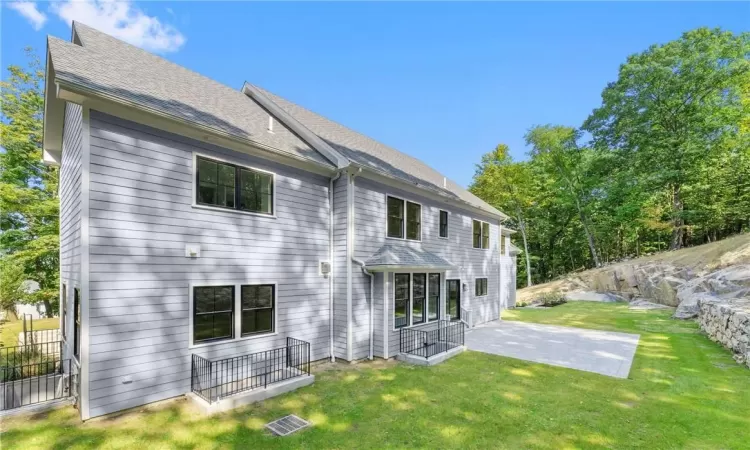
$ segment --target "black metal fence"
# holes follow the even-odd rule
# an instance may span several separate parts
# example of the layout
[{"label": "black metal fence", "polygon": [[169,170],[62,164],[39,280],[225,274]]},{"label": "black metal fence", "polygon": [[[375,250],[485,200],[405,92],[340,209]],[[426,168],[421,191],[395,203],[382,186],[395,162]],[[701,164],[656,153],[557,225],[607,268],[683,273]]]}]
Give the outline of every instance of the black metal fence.
[{"label": "black metal fence", "polygon": [[238,393],[263,387],[293,378],[310,374],[310,343],[292,338],[287,338],[287,342],[285,347],[224,359],[211,361],[198,355],[192,355],[191,382],[191,391],[210,403]]},{"label": "black metal fence", "polygon": [[460,322],[453,322],[441,320],[430,324],[415,328],[402,328],[400,331],[400,352],[427,358],[463,345],[464,345],[464,324]]},{"label": "black metal fence", "polygon": [[5,410],[47,401],[64,398],[71,395],[73,386],[71,361],[62,359],[62,341],[38,344],[0,348],[0,410]]}]

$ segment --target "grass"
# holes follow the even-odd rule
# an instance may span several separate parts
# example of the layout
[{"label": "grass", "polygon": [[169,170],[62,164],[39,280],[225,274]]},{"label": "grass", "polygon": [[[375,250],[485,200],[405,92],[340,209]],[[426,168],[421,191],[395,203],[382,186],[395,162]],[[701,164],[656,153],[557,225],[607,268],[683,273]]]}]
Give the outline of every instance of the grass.
[{"label": "grass", "polygon": [[[0,323],[0,347],[10,347],[18,345],[18,334],[23,331],[23,320],[17,320],[7,321]],[[59,328],[60,322],[60,318],[47,318],[43,319],[35,319],[33,322],[34,330],[54,329]]]},{"label": "grass", "polygon": [[[694,323],[673,321],[662,311],[633,311],[620,304],[571,303],[548,309],[507,311],[505,319],[639,333],[642,337],[629,379],[620,379],[468,351],[432,369],[385,362],[351,365],[334,365],[318,371],[315,385],[256,405],[211,418],[200,417],[185,399],[80,423],[72,407],[37,416],[6,419],[0,439],[4,449],[177,448],[507,448],[747,448],[750,423],[750,371],[736,364],[726,350],[702,336]],[[273,437],[263,430],[263,424],[291,412],[311,420],[315,427],[285,438]]]}]

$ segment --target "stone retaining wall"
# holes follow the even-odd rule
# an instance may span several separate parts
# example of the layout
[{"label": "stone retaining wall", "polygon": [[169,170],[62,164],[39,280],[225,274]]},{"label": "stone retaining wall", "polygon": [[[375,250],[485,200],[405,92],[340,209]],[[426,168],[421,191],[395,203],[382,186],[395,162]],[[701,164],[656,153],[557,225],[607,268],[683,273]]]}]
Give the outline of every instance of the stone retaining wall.
[{"label": "stone retaining wall", "polygon": [[734,359],[741,364],[746,364],[750,369],[750,299],[723,300],[719,299],[703,298],[698,301],[699,311],[698,318],[700,326],[712,340],[720,343],[734,352]]}]

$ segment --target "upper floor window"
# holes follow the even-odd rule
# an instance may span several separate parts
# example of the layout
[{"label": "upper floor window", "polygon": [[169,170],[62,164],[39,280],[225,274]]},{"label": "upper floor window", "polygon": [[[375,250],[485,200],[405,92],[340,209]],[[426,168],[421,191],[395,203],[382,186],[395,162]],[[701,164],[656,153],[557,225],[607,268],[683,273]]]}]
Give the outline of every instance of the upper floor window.
[{"label": "upper floor window", "polygon": [[473,235],[473,247],[475,248],[488,249],[490,240],[490,228],[489,223],[476,220],[473,220],[473,227],[472,231]]},{"label": "upper floor window", "polygon": [[273,174],[207,158],[198,155],[197,159],[196,188],[196,204],[232,209],[270,215],[274,214],[273,202],[274,188],[274,178]]},{"label": "upper floor window", "polygon": [[439,237],[444,238],[448,238],[448,212],[440,209],[439,216]]},{"label": "upper floor window", "polygon": [[506,255],[506,243],[505,236],[500,235],[500,251],[501,255]]},{"label": "upper floor window", "polygon": [[407,201],[391,196],[387,196],[387,237],[414,240],[421,240],[421,205],[417,203]]}]

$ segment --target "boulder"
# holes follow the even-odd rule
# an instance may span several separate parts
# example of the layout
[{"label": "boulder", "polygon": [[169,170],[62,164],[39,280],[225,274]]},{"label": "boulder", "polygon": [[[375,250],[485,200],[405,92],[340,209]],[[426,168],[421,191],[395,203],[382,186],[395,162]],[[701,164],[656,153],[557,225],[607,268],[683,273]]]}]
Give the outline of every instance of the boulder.
[{"label": "boulder", "polygon": [[605,302],[612,302],[623,301],[622,297],[614,294],[608,293],[602,293],[587,291],[572,291],[567,293],[566,294],[566,298],[571,301],[582,301]]},{"label": "boulder", "polygon": [[678,319],[691,319],[697,317],[700,311],[699,304],[700,300],[708,300],[716,298],[709,294],[700,292],[702,293],[694,293],[690,295],[683,295],[679,304],[672,317]]},{"label": "boulder", "polygon": [[677,299],[677,289],[684,284],[685,280],[670,276],[665,276],[659,280],[650,297],[657,303],[669,306],[678,306],[679,302]]}]

